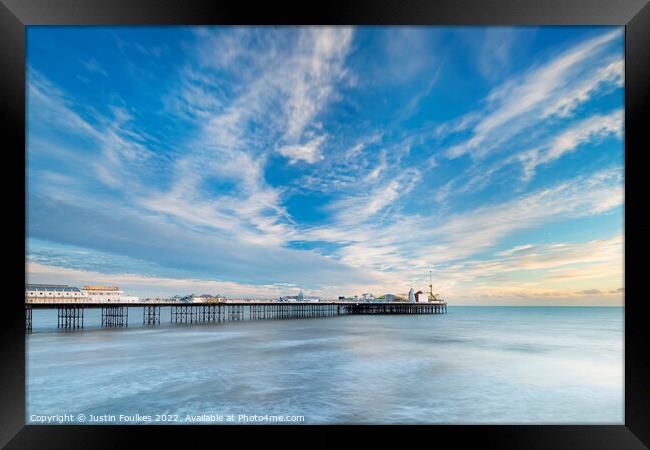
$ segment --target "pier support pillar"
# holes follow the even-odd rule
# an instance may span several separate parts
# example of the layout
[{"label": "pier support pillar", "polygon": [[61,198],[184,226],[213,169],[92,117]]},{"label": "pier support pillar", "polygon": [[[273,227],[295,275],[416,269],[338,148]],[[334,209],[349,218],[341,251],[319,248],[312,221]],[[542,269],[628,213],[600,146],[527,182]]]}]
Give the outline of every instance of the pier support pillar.
[{"label": "pier support pillar", "polygon": [[243,305],[230,304],[229,306],[228,304],[229,319],[230,321],[234,321],[243,320],[244,318],[244,310]]},{"label": "pier support pillar", "polygon": [[128,327],[128,307],[122,306],[106,306],[102,308],[102,327]]},{"label": "pier support pillar", "polygon": [[218,313],[217,313],[219,306],[217,305],[212,304],[206,306],[207,313],[206,318],[207,322],[217,322],[218,320]]},{"label": "pier support pillar", "polygon": [[58,307],[58,325],[57,323],[58,328],[69,329],[78,329],[83,328],[84,310],[83,306],[71,305],[62,305]]},{"label": "pier support pillar", "polygon": [[194,308],[189,305],[176,305],[172,306],[171,317],[171,321],[174,323],[194,323]]},{"label": "pier support pillar", "polygon": [[143,307],[143,325],[152,325],[152,326],[160,324],[160,305],[148,305]]},{"label": "pier support pillar", "polygon": [[28,334],[32,332],[32,310],[31,305],[25,305],[25,330]]}]

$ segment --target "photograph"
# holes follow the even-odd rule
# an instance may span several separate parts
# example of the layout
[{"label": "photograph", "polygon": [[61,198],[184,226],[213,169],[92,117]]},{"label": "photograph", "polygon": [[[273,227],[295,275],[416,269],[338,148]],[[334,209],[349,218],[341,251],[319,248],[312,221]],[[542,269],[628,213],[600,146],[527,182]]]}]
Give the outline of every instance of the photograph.
[{"label": "photograph", "polygon": [[25,425],[625,425],[625,209],[626,27],[617,25],[408,25],[27,25],[24,32],[25,112]]}]

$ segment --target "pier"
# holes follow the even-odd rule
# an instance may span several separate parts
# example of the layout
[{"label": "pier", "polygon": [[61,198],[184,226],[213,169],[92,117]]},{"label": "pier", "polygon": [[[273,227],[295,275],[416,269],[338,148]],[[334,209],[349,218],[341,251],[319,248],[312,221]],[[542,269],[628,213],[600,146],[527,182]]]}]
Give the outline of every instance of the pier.
[{"label": "pier", "polygon": [[298,302],[293,303],[267,302],[180,303],[164,302],[95,303],[86,302],[33,302],[25,304],[25,329],[27,333],[32,333],[33,309],[57,309],[57,326],[60,330],[84,329],[84,313],[86,309],[101,309],[101,326],[107,328],[128,327],[129,319],[129,308],[142,308],[142,324],[146,326],[156,326],[162,323],[164,310],[170,324],[217,323],[228,321],[286,319],[301,319],[349,315],[446,314],[448,305],[444,302],[415,303],[393,302],[320,302],[316,303]]}]

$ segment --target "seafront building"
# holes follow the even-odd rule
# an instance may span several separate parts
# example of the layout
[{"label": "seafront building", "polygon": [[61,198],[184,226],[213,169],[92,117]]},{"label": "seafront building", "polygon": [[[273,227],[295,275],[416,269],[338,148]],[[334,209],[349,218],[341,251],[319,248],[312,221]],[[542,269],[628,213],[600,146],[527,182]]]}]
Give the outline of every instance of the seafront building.
[{"label": "seafront building", "polygon": [[219,294],[215,295],[207,294],[197,295],[191,294],[190,299],[191,303],[223,303],[227,299]]},{"label": "seafront building", "polygon": [[25,303],[47,303],[51,302],[62,303],[66,303],[85,302],[89,301],[88,296],[79,289],[79,288],[67,285],[45,284],[25,284]]},{"label": "seafront building", "polygon": [[74,286],[51,284],[25,284],[25,303],[137,303],[140,299],[136,296],[125,295],[124,291],[120,290],[118,286],[101,286],[87,285],[80,288]]},{"label": "seafront building", "polygon": [[298,295],[293,295],[283,296],[279,297],[279,301],[284,302],[318,302],[322,300],[318,297],[314,296],[305,296],[301,289]]},{"label": "seafront building", "polygon": [[218,294],[215,295],[211,294],[204,294],[200,295],[192,294],[183,296],[181,295],[176,295],[171,297],[162,299],[162,300],[167,302],[186,303],[222,303],[226,302],[226,298]]},{"label": "seafront building", "polygon": [[117,303],[135,303],[139,302],[139,297],[126,295],[125,296],[124,291],[120,290],[118,286],[108,286],[86,285],[81,288],[81,292],[85,294],[89,298],[89,302],[106,303],[104,302]]}]

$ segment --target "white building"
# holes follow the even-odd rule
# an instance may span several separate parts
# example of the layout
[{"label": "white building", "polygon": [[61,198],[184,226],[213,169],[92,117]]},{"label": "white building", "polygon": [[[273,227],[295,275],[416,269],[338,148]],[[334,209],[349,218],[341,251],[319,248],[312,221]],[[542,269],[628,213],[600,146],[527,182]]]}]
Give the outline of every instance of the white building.
[{"label": "white building", "polygon": [[415,303],[415,296],[413,288],[410,288],[409,292],[408,293],[408,303]]},{"label": "white building", "polygon": [[218,294],[214,295],[209,294],[205,294],[199,295],[191,294],[190,298],[192,303],[223,303],[226,299],[222,296]]},{"label": "white building", "polygon": [[65,303],[84,302],[89,300],[87,295],[84,294],[79,288],[66,285],[42,284],[25,284],[25,303]]},{"label": "white building", "polygon": [[318,302],[321,300],[319,297],[313,296],[306,296],[304,295],[302,290],[301,289],[298,295],[289,296],[285,296],[279,297],[280,302],[281,301],[292,302]]},{"label": "white building", "polygon": [[117,286],[104,286],[86,285],[81,288],[81,292],[88,297],[88,301],[96,303],[132,303],[139,302],[139,297],[126,295]]}]

